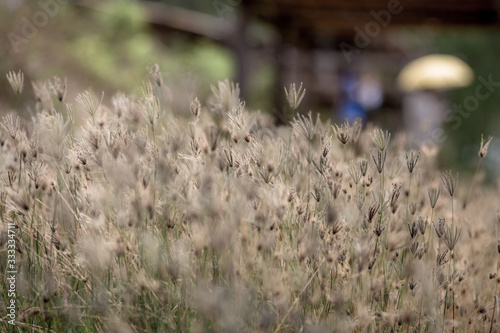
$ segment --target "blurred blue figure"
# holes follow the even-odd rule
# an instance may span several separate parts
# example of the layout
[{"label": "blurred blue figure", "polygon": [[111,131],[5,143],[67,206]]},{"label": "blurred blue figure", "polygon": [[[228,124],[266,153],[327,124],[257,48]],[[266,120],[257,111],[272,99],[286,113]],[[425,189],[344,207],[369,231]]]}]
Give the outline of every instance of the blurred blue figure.
[{"label": "blurred blue figure", "polygon": [[339,78],[341,94],[340,111],[340,116],[342,120],[346,120],[351,124],[356,118],[360,117],[365,125],[368,117],[368,112],[378,109],[382,105],[383,99],[383,93],[380,84],[376,78],[371,75],[366,75],[361,77],[353,71],[348,70],[340,73]]},{"label": "blurred blue figure", "polygon": [[350,124],[359,116],[365,124],[367,117],[366,112],[360,104],[357,99],[357,89],[359,81],[359,78],[356,72],[350,71],[345,71],[340,73],[339,77],[340,89],[341,93],[340,112],[340,116],[342,121],[347,120]]}]

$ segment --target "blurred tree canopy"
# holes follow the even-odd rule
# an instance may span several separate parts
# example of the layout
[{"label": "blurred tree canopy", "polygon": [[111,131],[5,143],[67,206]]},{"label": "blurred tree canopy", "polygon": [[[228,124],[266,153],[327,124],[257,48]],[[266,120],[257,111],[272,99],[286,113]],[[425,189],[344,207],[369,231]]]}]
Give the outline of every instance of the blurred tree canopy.
[{"label": "blurred tree canopy", "polygon": [[450,92],[450,105],[463,105],[465,100],[469,96],[475,96],[477,87],[482,83],[479,78],[489,79],[498,84],[487,98],[479,101],[479,105],[476,110],[471,112],[468,117],[462,117],[461,123],[447,123],[445,127],[446,134],[449,138],[442,148],[445,158],[443,162],[447,165],[459,165],[468,169],[474,168],[477,161],[477,154],[482,133],[486,136],[491,135],[496,138],[492,143],[486,166],[490,172],[497,172],[499,159],[500,113],[500,34],[495,30],[462,29],[464,30],[448,30],[442,31],[435,35],[434,44],[437,52],[457,55],[467,62],[475,72],[475,79],[470,86]]},{"label": "blurred tree canopy", "polygon": [[[60,6],[58,13],[52,17],[46,25],[38,29],[37,33],[16,51],[8,40],[0,44],[0,55],[3,60],[0,64],[0,68],[3,73],[20,69],[25,73],[25,93],[31,94],[31,80],[44,80],[56,75],[68,78],[69,94],[91,87],[96,91],[103,90],[113,93],[118,90],[129,92],[138,91],[148,74],[146,68],[154,63],[158,63],[165,78],[166,85],[171,83],[174,88],[181,82],[195,80],[193,90],[200,89],[201,94],[208,94],[210,85],[233,75],[233,56],[227,49],[209,40],[199,40],[194,43],[187,40],[181,35],[173,33],[163,42],[153,34],[147,20],[146,15],[139,1],[116,0],[100,2],[93,8],[75,6],[70,3]],[[19,7],[10,7],[5,4],[0,4],[0,29],[5,37],[9,31],[22,35],[22,19],[27,18],[29,21],[34,14],[43,10],[37,2],[23,1]],[[15,98],[10,92],[6,80],[2,80],[0,99],[15,105]]]}]

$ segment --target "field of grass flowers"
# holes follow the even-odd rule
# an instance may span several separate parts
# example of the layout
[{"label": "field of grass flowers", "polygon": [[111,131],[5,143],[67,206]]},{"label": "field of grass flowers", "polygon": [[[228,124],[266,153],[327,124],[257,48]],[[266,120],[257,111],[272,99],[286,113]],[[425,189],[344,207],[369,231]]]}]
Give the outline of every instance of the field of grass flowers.
[{"label": "field of grass flowers", "polygon": [[[66,81],[59,78],[33,83],[35,96],[25,95],[22,72],[6,75],[19,101],[19,109],[3,117],[0,140],[0,262],[3,286],[7,285],[9,255],[15,253],[15,298],[3,287],[0,307],[0,331],[7,332],[349,332],[499,332],[497,295],[500,223],[498,186],[484,186],[479,175],[472,181],[459,179],[458,172],[439,170],[435,162],[439,146],[414,147],[403,133],[395,134],[358,122],[331,125],[310,113],[300,115],[300,103],[305,91],[295,85],[285,88],[289,107],[284,126],[276,127],[272,116],[248,110],[240,99],[238,86],[225,80],[212,88],[212,97],[202,103],[195,97],[180,104],[164,85],[158,67],[153,65],[141,96],[114,95],[106,106],[101,95],[84,91],[74,100],[65,100]],[[490,140],[478,142],[478,174]],[[15,320],[8,316],[11,298],[16,300]],[[28,103],[36,105],[34,111],[22,106]]]}]

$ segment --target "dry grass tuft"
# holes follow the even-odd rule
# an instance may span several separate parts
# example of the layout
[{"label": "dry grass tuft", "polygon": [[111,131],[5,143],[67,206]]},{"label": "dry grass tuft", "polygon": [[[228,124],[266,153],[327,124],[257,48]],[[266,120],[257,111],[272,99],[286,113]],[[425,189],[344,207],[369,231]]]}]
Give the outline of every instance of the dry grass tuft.
[{"label": "dry grass tuft", "polygon": [[[215,331],[242,332],[314,331],[423,332],[449,331],[476,332],[500,330],[496,309],[498,246],[498,200],[481,200],[499,196],[484,185],[481,196],[472,197],[465,210],[453,210],[453,200],[464,200],[466,182],[450,171],[441,174],[435,164],[435,148],[425,147],[411,151],[404,135],[396,135],[371,127],[363,131],[360,122],[330,126],[312,114],[296,115],[289,126],[276,127],[268,115],[249,111],[239,97],[238,85],[226,80],[212,87],[213,96],[205,104],[192,95],[186,102],[171,101],[157,65],[152,67],[142,96],[114,95],[108,107],[86,90],[73,103],[66,100],[66,81],[59,78],[35,83],[36,115],[30,120],[22,118],[22,112],[2,118],[0,161],[0,263],[3,271],[7,265],[8,222],[16,225],[17,327],[34,332],[82,331],[86,332]],[[306,90],[293,85],[285,89],[291,109],[297,111]],[[7,76],[16,94],[21,95],[24,76],[11,72]],[[7,296],[3,292],[1,332],[10,329],[5,319]],[[480,146],[485,155],[490,140]],[[451,195],[438,201],[441,192]]]}]

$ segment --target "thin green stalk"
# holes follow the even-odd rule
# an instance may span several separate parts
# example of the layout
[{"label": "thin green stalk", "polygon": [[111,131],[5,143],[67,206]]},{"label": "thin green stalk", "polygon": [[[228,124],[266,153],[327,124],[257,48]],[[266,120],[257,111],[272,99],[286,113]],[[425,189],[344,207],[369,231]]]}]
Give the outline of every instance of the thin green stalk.
[{"label": "thin green stalk", "polygon": [[154,218],[155,213],[156,195],[156,189],[157,169],[157,158],[156,151],[157,147],[156,144],[155,127],[153,122],[152,127],[152,131],[154,146],[154,171],[153,190],[153,220]]},{"label": "thin green stalk", "polygon": [[421,300],[419,310],[419,315],[418,324],[417,328],[418,326],[418,330],[420,333],[421,329],[421,319],[422,315],[423,301],[423,291],[421,295]]},{"label": "thin green stalk", "polygon": [[307,282],[304,287],[296,298],[294,302],[282,319],[275,330],[273,331],[274,333],[279,332],[283,324],[288,316],[300,299],[301,295],[305,292],[307,288],[310,284],[318,272],[322,264],[323,263],[320,263],[317,268],[311,276],[309,280]]},{"label": "thin green stalk", "polygon": [[443,318],[442,328],[442,332],[444,333],[445,320],[446,316],[447,301],[448,297],[447,298],[448,292],[448,288],[446,288],[445,296],[444,301]]},{"label": "thin green stalk", "polygon": [[[433,218],[434,208],[431,208],[431,225],[429,227],[429,233],[426,248],[426,255],[427,259],[429,255],[429,251],[428,251],[430,247],[432,234],[432,228]],[[425,242],[425,237],[424,240]],[[439,253],[439,248],[438,251]],[[439,243],[438,244],[439,246]]]},{"label": "thin green stalk", "polygon": [[19,172],[18,183],[19,189],[21,184],[22,167],[22,154],[23,153],[19,152]]},{"label": "thin green stalk", "polygon": [[454,206],[453,201],[454,203],[453,196],[451,197],[452,203],[452,229],[454,226]]},{"label": "thin green stalk", "polygon": [[[382,173],[380,173],[381,180],[380,181],[380,192],[381,190],[380,199],[380,210],[379,223],[382,224],[383,217],[383,213],[385,200],[385,191],[384,182],[385,174],[385,170],[382,170]],[[384,237],[384,243],[385,245],[384,248],[387,244],[387,235],[389,232],[390,223],[390,219],[389,217],[387,224]]]},{"label": "thin green stalk", "polygon": [[412,173],[410,173],[409,180],[409,184],[408,193],[406,209],[406,215],[405,220],[407,224],[408,222],[408,217],[409,207],[409,203],[411,187]]},{"label": "thin green stalk", "polygon": [[455,300],[454,277],[454,250],[452,250],[451,253],[452,261],[450,261],[451,268],[452,290],[452,316],[453,320],[452,325],[452,332],[454,332],[455,316]]},{"label": "thin green stalk", "polygon": [[[452,282],[452,304],[453,308],[452,311],[453,319],[452,332],[454,333],[455,310],[455,301],[454,278],[454,254],[454,250],[451,251],[451,255],[452,261],[451,259],[450,265],[452,265],[452,276],[451,274]],[[453,201],[453,196],[451,196],[452,204],[452,230],[456,230],[454,228],[454,209],[453,205],[454,199]]]},{"label": "thin green stalk", "polygon": [[493,329],[493,324],[496,310],[497,304],[497,298],[495,294],[494,299],[494,303],[492,313],[492,317],[491,319],[489,333],[491,333]]},{"label": "thin green stalk", "polygon": [[22,127],[22,111],[21,98],[19,93],[18,96],[18,104],[19,112],[20,124],[21,129]]},{"label": "thin green stalk", "polygon": [[[34,235],[33,230],[35,221],[36,211],[37,195],[37,191],[35,188],[35,199],[33,203],[33,211],[31,215],[31,233],[30,238],[33,240]],[[39,243],[38,229],[37,227],[36,232],[37,238],[35,239],[36,253],[37,257],[36,255],[37,261],[38,261],[40,257],[38,251],[39,253]],[[31,245],[32,251],[33,249],[33,245]]]},{"label": "thin green stalk", "polygon": [[464,209],[466,208],[469,201],[469,198],[473,188],[475,184],[479,169],[481,164],[482,158],[481,158],[478,163],[476,169],[474,177],[470,188],[469,189],[468,194],[466,198],[466,200],[464,204]]},{"label": "thin green stalk", "polygon": [[[378,246],[379,236],[378,238],[377,236],[376,241],[374,249],[373,256],[375,256]],[[372,271],[373,270],[370,270],[370,276]]]},{"label": "thin green stalk", "polygon": [[[290,131],[289,138],[287,153],[286,160],[288,164],[289,162],[289,157],[291,148],[292,150],[291,143],[292,138],[292,134]],[[289,174],[287,173],[285,173],[286,180],[287,184],[289,180],[291,186],[291,176],[289,179]]]},{"label": "thin green stalk", "polygon": [[379,221],[381,224],[382,220],[383,198],[383,177],[381,172],[380,174],[380,181],[379,183],[380,187],[380,191],[379,208]]},{"label": "thin green stalk", "polygon": [[308,181],[307,198],[307,202],[306,211],[309,212],[310,190],[310,186],[311,182],[310,175],[310,166],[312,157],[311,154],[311,142],[312,141],[308,140],[308,146],[307,167]]}]

